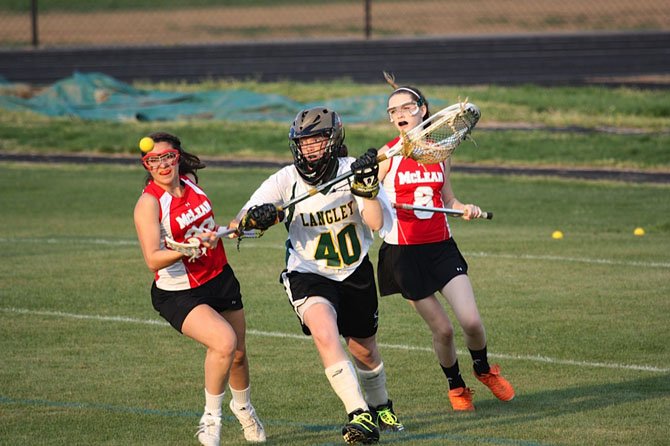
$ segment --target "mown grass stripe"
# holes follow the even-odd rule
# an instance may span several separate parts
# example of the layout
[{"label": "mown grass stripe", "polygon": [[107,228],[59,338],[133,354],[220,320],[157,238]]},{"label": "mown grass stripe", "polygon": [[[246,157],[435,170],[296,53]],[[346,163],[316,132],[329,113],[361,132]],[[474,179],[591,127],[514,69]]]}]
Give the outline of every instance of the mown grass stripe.
[{"label": "mown grass stripe", "polygon": [[[464,251],[463,254],[467,257],[495,258],[534,261],[538,260],[551,261],[624,266],[658,268],[670,268],[670,262],[621,261],[617,260],[597,258],[526,254],[508,254],[481,252],[472,252]],[[61,244],[101,245],[112,246],[139,246],[137,240],[117,239],[119,240],[75,238],[4,238],[0,237],[0,243],[28,243]],[[278,243],[265,243],[250,241],[244,241],[242,247],[247,248],[278,249],[285,250],[285,245]]]},{"label": "mown grass stripe", "polygon": [[[573,359],[559,359],[537,355],[518,355],[488,352],[490,357],[502,359],[548,363],[559,365],[639,371],[662,373],[670,372],[670,368],[663,368],[654,366],[582,361]],[[76,314],[57,311],[39,310],[34,310],[10,307],[3,307],[0,311],[7,313],[39,316],[58,317],[71,319],[90,320],[109,322],[134,323],[138,324],[168,326],[167,322],[156,319],[141,319],[119,316],[111,316]],[[278,332],[269,332],[253,329],[248,329],[246,334],[256,336],[303,340],[312,342],[309,336]],[[432,348],[415,346],[403,344],[395,344],[379,343],[380,347],[389,349],[413,351],[432,352]],[[460,356],[468,353],[464,351],[456,350]]]}]

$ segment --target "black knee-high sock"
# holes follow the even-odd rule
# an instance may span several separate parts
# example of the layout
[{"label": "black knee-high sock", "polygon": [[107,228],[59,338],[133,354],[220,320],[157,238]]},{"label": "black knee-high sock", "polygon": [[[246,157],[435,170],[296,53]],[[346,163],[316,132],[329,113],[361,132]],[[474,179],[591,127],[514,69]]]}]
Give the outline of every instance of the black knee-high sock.
[{"label": "black knee-high sock", "polygon": [[473,360],[473,367],[475,372],[479,375],[485,374],[490,371],[490,366],[488,362],[487,355],[487,350],[486,346],[481,350],[473,350],[469,349],[470,354]]},{"label": "black knee-high sock", "polygon": [[464,381],[460,373],[459,368],[458,361],[456,361],[453,366],[447,367],[441,366],[442,369],[448,381],[449,389],[453,389],[461,387],[465,387]]}]

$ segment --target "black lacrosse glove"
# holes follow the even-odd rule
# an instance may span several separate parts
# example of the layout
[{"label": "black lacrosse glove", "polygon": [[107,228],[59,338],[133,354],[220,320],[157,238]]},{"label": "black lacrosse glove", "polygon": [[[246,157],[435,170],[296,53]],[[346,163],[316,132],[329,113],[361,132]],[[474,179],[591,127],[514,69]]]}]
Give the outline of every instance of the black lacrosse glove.
[{"label": "black lacrosse glove", "polygon": [[371,199],[377,196],[379,189],[378,173],[379,169],[377,158],[377,150],[371,147],[367,152],[355,160],[351,165],[351,169],[354,174],[354,179],[351,185],[351,190],[352,194],[365,198]]},{"label": "black lacrosse glove", "polygon": [[255,229],[264,231],[284,219],[284,212],[278,210],[274,204],[268,203],[265,204],[252,206],[242,219],[239,226],[243,230],[251,230]]}]

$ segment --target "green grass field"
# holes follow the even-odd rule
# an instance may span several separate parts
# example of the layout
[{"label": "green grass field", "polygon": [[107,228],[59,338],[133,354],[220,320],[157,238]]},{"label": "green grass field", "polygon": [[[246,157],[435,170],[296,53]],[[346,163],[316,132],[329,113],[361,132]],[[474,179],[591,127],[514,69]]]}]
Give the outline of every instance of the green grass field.
[{"label": "green grass field", "polygon": [[[476,414],[454,414],[449,406],[446,382],[432,352],[429,329],[399,296],[381,299],[379,340],[389,379],[389,391],[407,431],[399,435],[383,435],[382,443],[416,445],[665,445],[670,437],[670,351],[667,346],[670,305],[670,184],[644,184],[534,177],[454,174],[452,180],[457,196],[495,213],[494,221],[449,221],[467,261],[489,338],[489,352],[515,386],[518,396],[510,403],[500,403],[469,374],[470,363],[460,332],[456,339],[466,383],[475,389]],[[5,251],[0,269],[0,445],[196,445],[193,435],[203,406],[202,348],[169,327],[153,310],[148,291],[153,276],[144,265],[133,227],[132,211],[145,177],[141,167],[0,163],[0,247]],[[454,153],[454,162],[509,166],[622,168],[669,172],[670,92],[622,88],[452,87],[423,88],[428,97],[447,101],[467,96],[482,108],[481,130],[473,133],[478,146],[466,143]],[[227,242],[228,257],[244,289],[254,402],[273,445],[340,445],[345,412],[328,384],[311,339],[303,336],[277,277],[283,266],[285,229],[276,226],[261,239],[244,241],[239,252]],[[0,153],[47,153],[136,154],[138,138],[158,129],[177,133],[188,149],[204,157],[290,159],[286,138],[289,124],[194,121],[150,123],[91,122],[0,111]],[[388,92],[388,87],[337,82],[312,84],[233,82],[145,85],[148,89],[174,90],[241,88],[287,95],[300,102]],[[201,183],[212,199],[219,224],[226,224],[270,171],[263,169],[209,169],[201,172]],[[386,122],[347,127],[347,142],[353,155],[391,139],[393,131]],[[223,444],[246,445],[236,420],[229,413],[224,421]],[[484,131],[485,126],[521,124],[548,126],[542,131]],[[551,131],[557,127],[580,127],[590,131]],[[566,234],[562,241],[550,238],[554,229]],[[632,235],[637,226],[647,230],[643,238]]]},{"label": "green grass field", "polygon": [[[468,373],[470,363],[459,332],[457,343],[466,383],[475,389],[476,413],[455,415],[448,402],[446,382],[430,348],[430,335],[425,325],[399,296],[381,299],[379,340],[389,379],[389,391],[407,431],[382,436],[382,443],[416,445],[664,445],[670,436],[670,353],[667,345],[670,308],[670,186],[536,178],[454,174],[453,183],[458,196],[495,213],[495,220],[466,222],[451,218],[453,232],[467,260],[488,334],[490,354],[517,388],[516,399],[502,404]],[[0,445],[130,445],[196,445],[193,435],[203,405],[202,348],[167,326],[151,307],[149,289],[152,276],[143,263],[132,224],[132,210],[145,177],[140,167],[4,164],[0,166],[0,196],[3,260],[0,264]],[[242,285],[248,324],[253,400],[273,445],[340,445],[344,410],[328,384],[310,338],[303,337],[277,277],[282,268],[284,229],[276,226],[261,239],[243,241],[239,253],[232,242],[225,247]],[[271,170],[205,168],[200,182],[208,192],[220,223],[226,223]],[[245,445],[237,420],[226,413],[222,444]],[[564,231],[565,239],[553,240],[550,235],[555,228]],[[638,225],[647,230],[644,238],[632,235]]]}]

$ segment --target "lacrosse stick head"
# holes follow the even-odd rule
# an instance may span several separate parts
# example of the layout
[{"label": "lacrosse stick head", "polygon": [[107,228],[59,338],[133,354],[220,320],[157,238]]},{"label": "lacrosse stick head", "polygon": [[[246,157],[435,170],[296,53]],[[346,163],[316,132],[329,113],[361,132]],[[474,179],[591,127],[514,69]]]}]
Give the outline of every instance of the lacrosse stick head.
[{"label": "lacrosse stick head", "polygon": [[204,255],[207,255],[207,250],[202,244],[200,237],[192,237],[183,242],[177,242],[170,237],[165,237],[165,245],[170,249],[179,252],[188,258],[188,262],[192,262]]},{"label": "lacrosse stick head", "polygon": [[401,136],[402,146],[400,150],[403,156],[409,157],[422,164],[430,164],[442,162],[449,158],[454,150],[467,138],[479,120],[481,115],[479,108],[474,104],[470,103],[466,101],[460,102],[438,112],[430,117],[420,125]]}]

